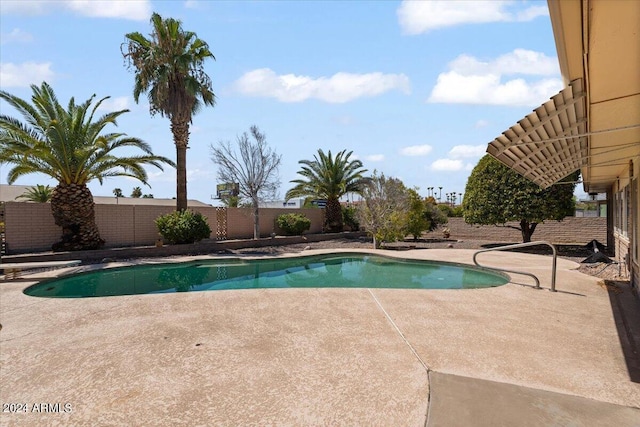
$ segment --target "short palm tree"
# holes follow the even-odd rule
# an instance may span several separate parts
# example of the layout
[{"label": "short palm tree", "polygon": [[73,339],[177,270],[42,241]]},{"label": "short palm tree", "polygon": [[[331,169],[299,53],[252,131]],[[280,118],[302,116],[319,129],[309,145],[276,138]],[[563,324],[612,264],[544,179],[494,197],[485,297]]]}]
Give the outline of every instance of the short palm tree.
[{"label": "short palm tree", "polygon": [[339,200],[342,196],[348,193],[360,193],[371,180],[363,175],[367,172],[360,160],[349,160],[352,152],[340,151],[334,158],[330,150],[326,155],[322,149],[318,149],[318,155],[314,155],[314,160],[302,160],[298,163],[303,165],[298,174],[304,178],[291,181],[297,185],[286,193],[286,199],[310,196],[326,200],[326,227],[328,231],[342,231],[343,223],[341,206]]},{"label": "short palm tree", "polygon": [[[99,234],[95,221],[94,202],[87,183],[94,179],[102,183],[105,177],[126,176],[135,178],[146,184],[147,174],[143,165],[152,165],[162,170],[162,163],[173,165],[171,160],[153,154],[149,145],[137,138],[129,137],[122,133],[103,133],[103,129],[110,124],[116,125],[116,119],[129,110],[124,110],[108,113],[96,118],[95,114],[106,97],[99,100],[92,106],[95,95],[83,103],[77,105],[72,97],[66,109],[59,103],[53,89],[44,81],[41,86],[32,85],[31,103],[1,90],[0,97],[18,111],[24,117],[24,122],[10,116],[0,115],[0,163],[8,163],[13,165],[8,174],[7,181],[12,184],[20,176],[32,173],[43,173],[59,181],[51,196],[51,207],[55,222],[63,229],[62,241],[54,244],[53,250],[78,250],[99,248],[104,243]],[[120,148],[143,150],[143,154],[135,156],[118,156],[113,152]]]},{"label": "short palm tree", "polygon": [[146,93],[149,101],[151,115],[159,114],[170,119],[173,137],[176,148],[177,178],[177,210],[186,210],[187,204],[186,153],[189,137],[189,128],[193,115],[197,113],[203,104],[213,106],[215,101],[211,80],[204,71],[203,64],[209,58],[215,59],[206,42],[198,38],[196,33],[183,30],[180,21],[171,18],[165,19],[155,12],[151,17],[152,31],[149,39],[138,32],[129,33],[125,36],[128,40],[122,47],[122,53],[131,68],[135,70],[134,98],[137,103],[141,94]]},{"label": "short palm tree", "polygon": [[53,189],[48,185],[42,185],[38,184],[35,186],[29,187],[25,192],[16,198],[16,200],[22,199],[31,202],[42,203],[46,203],[50,201],[52,195]]}]

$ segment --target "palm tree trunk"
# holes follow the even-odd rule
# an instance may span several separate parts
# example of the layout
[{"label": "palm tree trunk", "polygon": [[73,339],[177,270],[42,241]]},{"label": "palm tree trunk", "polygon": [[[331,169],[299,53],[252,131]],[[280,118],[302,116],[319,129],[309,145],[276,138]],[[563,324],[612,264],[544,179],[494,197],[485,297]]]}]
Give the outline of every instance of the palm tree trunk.
[{"label": "palm tree trunk", "polygon": [[326,206],[326,225],[327,231],[332,232],[341,232],[343,228],[342,213],[342,209],[338,198],[328,198]]},{"label": "palm tree trunk", "polygon": [[189,130],[189,120],[171,119],[171,129],[176,147],[176,172],[177,176],[176,187],[176,211],[187,210],[187,189],[186,166],[186,151],[188,146]]},{"label": "palm tree trunk", "polygon": [[95,220],[95,212],[92,194],[86,185],[60,183],[54,190],[51,199],[51,207],[54,218],[55,224],[62,227],[62,239],[51,247],[54,251],[79,250],[87,250],[98,249],[104,245],[104,241],[100,236]]}]

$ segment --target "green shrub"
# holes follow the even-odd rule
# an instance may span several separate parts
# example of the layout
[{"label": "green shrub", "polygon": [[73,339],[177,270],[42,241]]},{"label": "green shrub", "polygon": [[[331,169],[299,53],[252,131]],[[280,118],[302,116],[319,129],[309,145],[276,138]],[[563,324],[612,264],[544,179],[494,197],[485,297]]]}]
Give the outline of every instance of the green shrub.
[{"label": "green shrub", "polygon": [[301,235],[305,231],[309,230],[311,225],[311,220],[305,216],[301,214],[291,213],[279,215],[276,219],[276,223],[278,227],[282,230],[288,235]]},{"label": "green shrub", "polygon": [[447,204],[441,203],[436,205],[437,209],[441,212],[447,217],[451,217],[452,216],[453,208]]},{"label": "green shrub", "polygon": [[461,205],[459,206],[457,206],[452,209],[451,217],[463,217],[463,209]]},{"label": "green shrub", "polygon": [[164,240],[172,244],[193,243],[209,237],[212,232],[207,222],[207,218],[197,212],[195,213],[189,210],[178,211],[159,216],[155,221],[157,227]]},{"label": "green shrub", "polygon": [[352,206],[343,206],[342,210],[343,218],[343,224],[348,227],[353,231],[358,231],[360,227],[359,221],[356,216],[357,211],[356,207]]}]

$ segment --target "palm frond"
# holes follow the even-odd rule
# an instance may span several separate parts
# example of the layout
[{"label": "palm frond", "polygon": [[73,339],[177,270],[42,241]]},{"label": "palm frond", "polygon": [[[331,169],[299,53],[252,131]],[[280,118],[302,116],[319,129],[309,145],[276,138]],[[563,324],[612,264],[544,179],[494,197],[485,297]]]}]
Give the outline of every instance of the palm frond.
[{"label": "palm frond", "polygon": [[362,168],[362,162],[358,160],[349,161],[352,152],[341,151],[334,157],[330,151],[326,154],[321,148],[312,160],[300,160],[298,164],[302,165],[298,173],[303,178],[290,181],[296,185],[287,192],[285,198],[290,199],[294,197],[304,197],[309,196],[328,199],[338,199],[345,194],[352,192],[359,193],[369,178],[363,177],[367,170]]},{"label": "palm frond", "polygon": [[[147,175],[143,166],[150,165],[162,169],[163,164],[175,165],[172,161],[164,157],[153,155],[150,145],[137,138],[127,136],[123,133],[103,133],[104,127],[117,124],[115,119],[129,110],[124,110],[108,113],[94,120],[95,113],[102,102],[109,97],[103,98],[94,103],[95,95],[77,105],[72,97],[65,109],[59,102],[52,88],[45,82],[40,87],[33,85],[32,105],[27,102],[5,92],[0,92],[0,98],[6,101],[23,114],[25,121],[7,116],[0,116],[0,163],[8,163],[13,165],[8,174],[7,182],[12,183],[20,176],[37,172],[43,173],[63,183],[85,184],[92,179],[97,179],[101,182],[105,176],[131,176],[146,183]],[[117,156],[114,151],[123,148],[133,148],[141,150],[144,154],[139,156]]]}]

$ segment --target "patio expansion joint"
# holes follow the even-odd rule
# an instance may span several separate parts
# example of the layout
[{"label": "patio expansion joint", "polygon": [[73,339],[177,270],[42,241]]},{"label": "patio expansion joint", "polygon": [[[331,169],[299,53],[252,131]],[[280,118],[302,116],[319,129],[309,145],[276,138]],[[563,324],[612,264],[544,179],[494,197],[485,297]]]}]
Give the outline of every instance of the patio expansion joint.
[{"label": "patio expansion joint", "polygon": [[425,421],[424,426],[427,427],[429,420],[429,415],[431,404],[431,374],[432,370],[420,356],[417,351],[412,345],[394,321],[378,299],[374,294],[371,289],[367,289],[367,290],[390,324],[406,345],[407,345],[411,352],[424,369],[427,375],[427,410],[425,416]]}]

